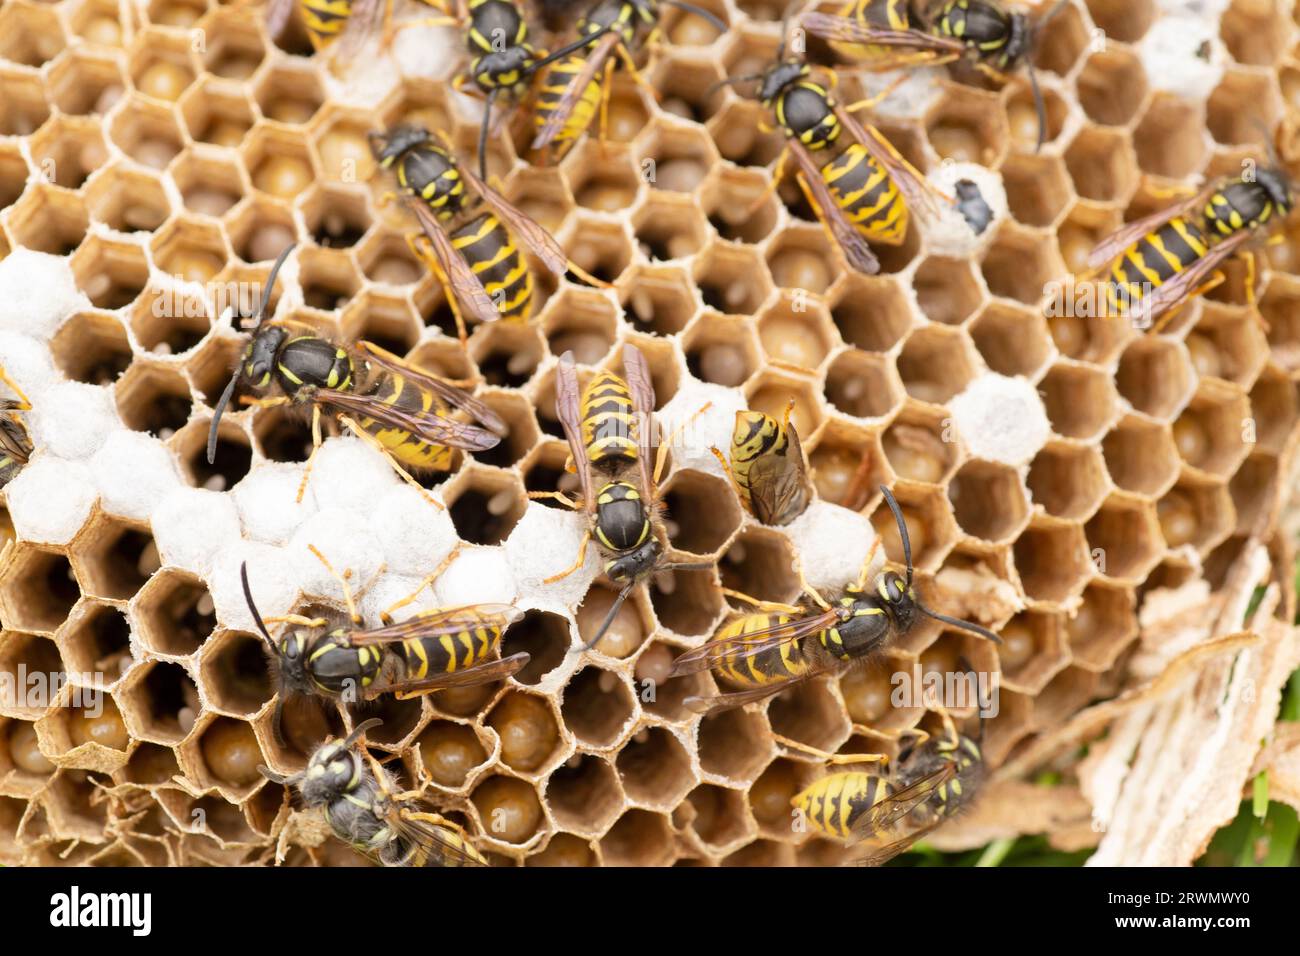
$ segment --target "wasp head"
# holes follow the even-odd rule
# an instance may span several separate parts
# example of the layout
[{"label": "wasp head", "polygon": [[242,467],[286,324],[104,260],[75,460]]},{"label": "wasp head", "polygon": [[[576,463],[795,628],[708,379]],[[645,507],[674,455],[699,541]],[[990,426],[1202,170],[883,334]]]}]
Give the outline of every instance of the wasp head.
[{"label": "wasp head", "polygon": [[373,154],[380,165],[386,168],[390,166],[405,153],[427,142],[432,137],[427,129],[414,125],[401,125],[390,128],[387,133],[370,132],[367,136]]},{"label": "wasp head", "polygon": [[788,86],[793,84],[810,72],[807,64],[801,60],[788,59],[779,61],[770,67],[762,74],[758,97],[763,104],[770,107]]}]

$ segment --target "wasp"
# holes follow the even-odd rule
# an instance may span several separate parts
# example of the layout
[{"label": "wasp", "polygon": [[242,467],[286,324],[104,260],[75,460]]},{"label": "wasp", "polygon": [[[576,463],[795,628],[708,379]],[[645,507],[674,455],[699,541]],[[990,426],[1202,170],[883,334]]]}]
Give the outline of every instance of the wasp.
[{"label": "wasp", "polygon": [[715,696],[686,698],[685,706],[700,713],[713,713],[760,701],[813,677],[836,672],[846,666],[876,659],[896,639],[908,633],[922,614],[1000,644],[998,635],[978,625],[935,612],[922,604],[913,586],[913,565],[907,527],[901,511],[890,490],[880,487],[896,521],[905,559],[905,577],[889,569],[879,578],[874,591],[868,590],[866,579],[871,562],[870,554],[859,577],[832,604],[806,584],[805,590],[818,612],[801,606],[759,602],[733,591],[726,592],[761,608],[724,624],[712,641],[680,655],[673,664],[670,677],[711,670],[726,683],[740,689]]},{"label": "wasp", "polygon": [[805,458],[797,432],[789,419],[795,404],[791,401],[781,422],[759,411],[748,410],[736,412],[729,461],[717,447],[711,449],[731,479],[740,501],[747,511],[763,524],[784,526],[804,512],[811,498],[813,489],[807,473]]},{"label": "wasp", "polygon": [[[345,63],[355,58],[367,40],[382,33],[385,48],[389,45],[395,32],[392,25],[392,13],[395,0],[270,0],[267,15],[267,31],[272,38],[281,37],[296,11],[314,52],[326,52],[334,63]],[[418,0],[426,5],[442,9],[435,0]],[[422,21],[432,23],[446,22],[441,19]]]},{"label": "wasp", "polygon": [[588,545],[594,540],[604,560],[604,574],[623,587],[587,648],[596,646],[635,585],[659,571],[708,569],[711,563],[668,562],[664,555],[666,538],[657,491],[672,438],[660,444],[652,473],[650,463],[655,399],[649,369],[643,354],[633,345],[624,346],[625,380],[610,370],[598,373],[580,394],[572,352],[564,353],[557,368],[556,407],[579,481],[581,499],[576,502],[559,492],[532,492],[532,497],[552,497],[588,516],[589,526],[583,536],[576,561],[570,568],[545,580],[549,585],[573,573],[583,565]]},{"label": "wasp", "polygon": [[[837,14],[811,12],[803,15],[802,24],[811,33],[829,40],[841,54],[861,53],[875,70],[911,65],[938,65],[964,59],[995,81],[1007,82],[1009,73],[1024,65],[1028,75],[1038,121],[1037,149],[1041,149],[1046,135],[1046,109],[1035,72],[1029,62],[1043,28],[1066,6],[1067,0],[1060,0],[1035,24],[1028,13],[1007,11],[997,4],[983,0],[945,0],[930,24],[913,23],[906,3],[853,0]],[[903,51],[891,56],[890,50]]]},{"label": "wasp", "polygon": [[757,98],[773,114],[787,141],[778,161],[768,191],[776,189],[791,154],[798,164],[797,180],[813,210],[854,270],[873,275],[881,268],[867,241],[893,246],[904,242],[912,210],[931,217],[936,213],[935,191],[875,128],[858,122],[851,113],[874,104],[879,97],[846,107],[835,100],[829,87],[813,79],[810,67],[803,60],[784,57],[784,36],[771,66],[761,74],[724,80],[725,85],[758,80]]},{"label": "wasp", "polygon": [[[857,769],[828,773],[792,798],[791,804],[814,831],[828,837],[852,843],[884,837],[883,842],[854,861],[866,865],[879,865],[909,848],[938,826],[954,817],[967,805],[985,776],[980,741],[959,733],[948,714],[942,714],[943,730],[933,737],[920,730],[904,749],[891,770],[883,772]],[[835,754],[834,762],[853,763],[865,758]]]},{"label": "wasp", "polygon": [[[1237,177],[1222,179],[1182,203],[1127,224],[1099,243],[1089,256],[1089,266],[1102,271],[1107,265],[1106,299],[1112,315],[1131,315],[1140,329],[1150,326],[1157,332],[1175,313],[1171,312],[1186,299],[1212,289],[1224,280],[1216,268],[1258,233],[1290,214],[1293,204],[1292,186],[1280,165],[1253,168]],[[1245,292],[1254,301],[1254,254],[1246,251],[1248,271]],[[1170,317],[1157,322],[1167,312]]]},{"label": "wasp", "polygon": [[[207,461],[213,463],[221,417],[241,382],[260,392],[274,385],[283,395],[244,399],[246,404],[268,407],[284,404],[311,407],[313,447],[297,494],[301,501],[321,439],[321,414],[329,415],[383,454],[397,473],[439,508],[407,470],[446,471],[452,467],[455,449],[477,452],[495,447],[507,430],[503,420],[485,404],[453,385],[417,370],[372,343],[360,342],[350,351],[306,330],[298,334],[285,324],[265,322],[274,283],[293,245],[286,248],[274,264],[243,356],[216,405],[208,436]],[[451,418],[453,410],[466,413],[485,428]]]},{"label": "wasp", "polygon": [[711,12],[685,0],[599,0],[580,18],[575,29],[579,39],[586,38],[595,44],[584,54],[575,52],[551,64],[542,75],[534,115],[537,131],[530,147],[536,152],[553,146],[554,158],[559,159],[587,129],[599,109],[602,119],[602,141],[616,55],[632,78],[657,99],[658,95],[639,73],[632,58],[636,50],[657,37],[662,4],[679,8],[708,21],[721,33],[726,33],[727,25]]},{"label": "wasp", "polygon": [[[363,629],[349,585],[314,546],[308,547],[342,586],[349,622],[333,626],[328,619],[289,615],[264,619],[254,603],[245,565],[240,566],[245,601],[274,663],[279,694],[272,724],[278,741],[283,742],[281,726],[286,697],[370,700],[389,692],[402,700],[456,687],[472,686],[504,679],[526,666],[531,656],[524,652],[500,658],[500,643],[505,630],[519,614],[511,605],[486,604],[418,612],[408,620],[392,623],[390,613],[409,603],[436,578],[442,566],[422,582],[418,590],[383,613],[384,627]],[[288,623],[296,628],[276,641],[270,635],[266,623]]]},{"label": "wasp", "polygon": [[360,743],[365,733],[383,722],[374,717],[357,725],[345,739],[324,742],[311,756],[303,772],[285,777],[259,765],[259,771],[270,781],[295,788],[306,808],[320,808],[335,837],[385,867],[486,866],[488,861],[474,847],[461,827],[437,814],[425,804],[420,791],[397,791],[393,777]]},{"label": "wasp", "polygon": [[30,411],[32,406],[26,396],[1,365],[0,380],[14,392],[15,398],[0,399],[0,489],[8,484],[19,472],[28,461],[33,451],[32,440],[19,413]]},{"label": "wasp", "polygon": [[[534,278],[515,237],[559,278],[569,269],[591,285],[609,287],[568,260],[562,246],[537,223],[515,207],[489,185],[456,160],[449,148],[423,127],[408,125],[369,135],[371,147],[381,167],[394,170],[399,186],[408,196],[407,205],[416,215],[432,257],[416,242],[412,250],[431,267],[446,292],[463,342],[466,338],[465,325],[458,303],[465,306],[474,320],[487,323],[499,319],[524,323],[531,317],[535,294]],[[486,209],[476,210],[467,197],[466,183]]]}]

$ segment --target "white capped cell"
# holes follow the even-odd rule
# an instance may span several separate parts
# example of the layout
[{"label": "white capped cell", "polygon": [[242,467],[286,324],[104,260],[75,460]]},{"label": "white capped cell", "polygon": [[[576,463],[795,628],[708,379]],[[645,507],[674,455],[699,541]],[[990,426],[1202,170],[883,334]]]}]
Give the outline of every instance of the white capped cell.
[{"label": "white capped cell", "polygon": [[38,447],[44,447],[57,456],[71,460],[86,460],[100,448],[109,434],[122,428],[110,391],[104,387],[77,382],[60,382],[44,391],[39,402],[34,402],[28,418],[33,438]]},{"label": "white capped cell", "polygon": [[[369,523],[382,545],[389,571],[401,574],[423,575],[429,573],[456,546],[458,539],[449,512],[432,506],[418,490],[404,483],[400,483],[380,496],[368,514]],[[435,491],[432,496],[439,500],[440,494]]]},{"label": "white capped cell", "polygon": [[17,247],[0,262],[0,329],[19,332],[47,341],[65,320],[79,310],[91,307],[88,298],[79,290],[68,258]]},{"label": "white capped cell", "polygon": [[205,578],[211,570],[215,556],[240,540],[241,530],[238,512],[231,496],[218,492],[184,486],[172,491],[154,511],[151,522],[154,538],[163,564],[184,569]]},{"label": "white capped cell", "polygon": [[89,518],[99,494],[83,463],[64,460],[50,455],[41,454],[33,458],[5,488],[6,503],[16,532],[25,540],[50,544],[67,544]]},{"label": "white capped cell", "polygon": [[866,516],[831,503],[819,500],[813,502],[801,515],[783,529],[793,543],[807,583],[820,590],[835,591],[857,580],[863,564],[877,537],[874,527]]},{"label": "white capped cell", "polygon": [[1007,377],[994,373],[986,373],[972,382],[948,403],[954,422],[961,437],[974,456],[1013,465],[1020,465],[1029,461],[1049,439],[1050,426],[1041,397],[1033,385],[1024,379]]},{"label": "white capped cell", "polygon": [[100,491],[105,510],[124,517],[147,520],[161,501],[182,482],[173,454],[156,438],[148,434],[120,429],[109,434],[99,451],[90,459],[90,470]]},{"label": "white capped cell", "polygon": [[570,568],[577,559],[587,521],[583,514],[549,507],[531,500],[503,546],[522,597],[530,601],[543,600],[571,608],[580,602],[600,570],[600,556],[594,543],[589,543],[584,564],[565,578],[550,584],[543,583],[546,578]]},{"label": "white capped cell", "polygon": [[284,544],[290,539],[299,525],[318,510],[315,491],[309,483],[304,492],[302,502],[297,502],[297,493],[304,468],[302,463],[265,462],[254,468],[230,491],[245,533],[248,538],[274,544]]}]

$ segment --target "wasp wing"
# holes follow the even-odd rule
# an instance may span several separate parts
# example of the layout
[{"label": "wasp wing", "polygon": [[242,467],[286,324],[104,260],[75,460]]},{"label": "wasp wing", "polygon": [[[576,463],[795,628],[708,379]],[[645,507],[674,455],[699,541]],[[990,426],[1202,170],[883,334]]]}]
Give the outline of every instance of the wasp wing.
[{"label": "wasp wing", "polygon": [[407,696],[413,696],[447,689],[474,686],[508,678],[527,666],[531,656],[526,652],[519,652],[507,657],[485,661],[460,670],[428,676],[424,678],[409,680],[397,680],[383,687],[382,692],[391,692]]},{"label": "wasp wing", "polygon": [[503,196],[480,178],[466,166],[460,166],[460,173],[505,224],[508,230],[534,253],[548,270],[558,277],[563,277],[568,270],[568,257],[562,246],[539,224],[512,204]]},{"label": "wasp wing", "polygon": [[627,384],[633,400],[637,431],[639,467],[642,481],[642,492],[648,497],[654,497],[650,464],[652,443],[654,439],[654,418],[655,396],[652,379],[644,354],[635,346],[627,344],[624,348],[624,366]]},{"label": "wasp wing", "polygon": [[843,253],[850,266],[856,271],[870,275],[879,273],[880,264],[865,239],[848,219],[830,192],[820,170],[803,145],[796,140],[790,139],[787,146],[795,157],[802,171],[802,180],[813,195],[815,211]]},{"label": "wasp wing", "polygon": [[370,419],[382,426],[408,432],[418,439],[434,444],[471,451],[481,451],[493,448],[500,442],[500,436],[482,428],[457,421],[431,410],[402,408],[375,398],[332,389],[317,389],[312,399],[334,412],[341,412]]},{"label": "wasp wing", "polygon": [[1099,242],[1089,255],[1088,264],[1090,268],[1097,269],[1107,264],[1145,235],[1158,229],[1172,219],[1194,207],[1204,194],[1201,193],[1175,205],[1148,215],[1123,226]]},{"label": "wasp wing", "polygon": [[962,42],[915,30],[896,30],[876,28],[854,19],[820,12],[809,12],[802,17],[803,27],[810,33],[828,40],[850,43],[914,49],[942,54],[961,54],[966,51]]},{"label": "wasp wing", "polygon": [[584,62],[583,69],[573,77],[555,107],[547,117],[531,144],[533,150],[543,149],[555,140],[562,130],[585,90],[621,39],[617,33],[608,32],[601,40]]},{"label": "wasp wing", "polygon": [[861,144],[884,169],[901,192],[910,209],[915,213],[932,219],[937,215],[936,192],[921,173],[917,170],[876,130],[859,122],[843,105],[836,104],[835,113],[853,139]]},{"label": "wasp wing", "polygon": [[1209,252],[1172,278],[1158,286],[1133,308],[1138,314],[1146,317],[1152,322],[1163,313],[1177,304],[1188,295],[1192,294],[1218,265],[1231,255],[1243,244],[1251,238],[1251,233],[1243,229],[1214,247]]},{"label": "wasp wing", "polygon": [[826,628],[838,619],[833,610],[710,641],[678,656],[670,669],[669,677],[709,670],[725,661],[743,660],[764,652],[801,639]]},{"label": "wasp wing", "polygon": [[957,775],[957,764],[952,761],[944,761],[941,765],[893,793],[864,812],[851,828],[853,837],[860,840],[891,830],[933,795],[935,791]]},{"label": "wasp wing", "polygon": [[461,389],[417,369],[373,343],[362,341],[355,347],[381,366],[396,374],[407,378],[427,388],[448,404],[467,413],[485,427],[503,437],[508,433],[508,428],[499,415],[483,402]]},{"label": "wasp wing", "polygon": [[374,629],[350,632],[349,641],[355,646],[361,646],[385,644],[413,638],[431,637],[464,632],[486,624],[491,625],[504,624],[514,617],[516,610],[513,606],[504,604],[480,604],[427,612],[417,614],[406,620]]},{"label": "wasp wing", "polygon": [[421,810],[412,810],[410,806],[395,804],[390,806],[384,819],[398,836],[414,844],[445,866],[485,866],[484,861],[475,854],[471,854],[447,826],[436,822],[435,814]]},{"label": "wasp wing", "polygon": [[[802,497],[806,497],[806,477],[798,444],[794,437],[786,456],[769,455],[761,456],[749,466],[749,490],[751,503],[756,519],[765,524],[781,524],[795,517],[792,506]],[[797,456],[791,459],[790,454]]]},{"label": "wasp wing", "polygon": [[596,503],[592,493],[589,461],[581,430],[580,396],[572,352],[566,352],[561,358],[557,367],[556,388],[556,404],[557,414],[569,446],[575,470],[579,480],[584,509],[588,513],[593,513]]},{"label": "wasp wing", "polygon": [[481,282],[464,259],[455,248],[437,220],[427,207],[417,201],[411,200],[406,203],[416,216],[425,235],[429,240],[442,271],[451,287],[451,291],[462,305],[468,309],[473,318],[481,322],[491,322],[500,318],[499,311]]},{"label": "wasp wing", "polygon": [[329,56],[335,63],[345,63],[355,58],[368,40],[380,32],[383,22],[386,5],[393,0],[354,0],[346,23],[336,41],[329,50]]},{"label": "wasp wing", "polygon": [[284,31],[293,15],[296,7],[296,0],[271,0],[267,8],[266,23],[268,34],[274,39],[278,39],[280,35]]}]

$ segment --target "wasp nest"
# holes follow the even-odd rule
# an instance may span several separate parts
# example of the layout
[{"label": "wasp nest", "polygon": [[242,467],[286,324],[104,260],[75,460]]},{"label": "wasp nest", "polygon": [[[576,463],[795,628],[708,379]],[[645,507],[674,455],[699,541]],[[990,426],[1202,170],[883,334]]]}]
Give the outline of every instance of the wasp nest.
[{"label": "wasp nest", "polygon": [[[790,800],[819,770],[771,741],[772,731],[824,750],[891,750],[923,711],[890,706],[888,671],[953,669],[959,658],[1002,674],[1000,713],[986,727],[986,760],[995,768],[1092,702],[1125,687],[1145,595],[1201,581],[1220,588],[1269,499],[1296,418],[1300,233],[1290,230],[1261,259],[1258,308],[1247,305],[1240,270],[1158,336],[1116,322],[1045,314],[1045,289],[1083,266],[1096,240],[1158,204],[1166,187],[1237,170],[1300,97],[1290,3],[1222,0],[1194,14],[1155,0],[1072,0],[1047,26],[1036,53],[1048,121],[1042,152],[1027,78],[993,91],[920,69],[875,112],[879,129],[942,189],[975,182],[993,217],[981,234],[947,217],[880,254],[879,275],[853,275],[795,191],[764,196],[781,144],[756,102],[718,81],[755,72],[778,48],[781,10],[768,0],[703,0],[727,32],[666,8],[664,39],[644,70],[658,103],[620,71],[614,81],[607,145],[588,135],[555,167],[519,160],[507,130],[492,136],[487,164],[505,193],[612,290],[541,277],[542,305],[530,326],[480,325],[463,351],[441,288],[403,241],[413,227],[371,159],[365,133],[405,120],[443,131],[462,157],[473,155],[482,104],[448,88],[464,57],[455,29],[416,27],[346,83],[314,57],[279,48],[249,9],[207,0],[8,0],[0,17],[0,361],[30,398],[35,455],[0,498],[0,674],[70,674],[46,701],[22,694],[0,699],[0,860],[48,863],[268,862],[286,825],[290,862],[359,860],[289,811],[285,788],[258,774],[259,763],[289,774],[342,719],[291,725],[285,747],[272,734],[273,684],[237,579],[244,561],[264,615],[342,608],[340,588],[306,549],[312,544],[351,575],[368,621],[451,555],[448,569],[418,606],[508,601],[525,613],[506,633],[503,652],[529,651],[531,664],[505,683],[377,706],[373,748],[432,778],[434,799],[494,861],[536,864],[796,863],[835,859],[834,846],[791,829]],[[336,341],[371,340],[433,372],[468,381],[509,426],[509,437],[433,485],[437,511],[355,437],[327,439],[301,505],[293,502],[311,440],[304,422],[280,409],[231,408],[210,466],[203,451],[214,405],[244,344],[205,289],[262,281],[288,241],[298,242],[271,300],[275,317],[303,322]],[[825,589],[852,582],[878,531],[890,560],[902,554],[876,486],[892,487],[910,524],[920,587],[936,606],[1001,631],[1000,649],[932,620],[917,625],[880,668],[810,682],[765,704],[700,719],[681,702],[714,686],[707,673],[665,681],[674,654],[708,639],[727,615],[723,585],[782,602],[797,596],[800,572]],[[647,355],[663,424],[679,424],[709,402],[698,430],[710,439],[676,451],[663,489],[674,547],[718,566],[662,577],[633,596],[596,652],[580,652],[614,599],[593,551],[578,574],[544,584],[575,557],[584,519],[525,493],[561,487],[567,451],[555,413],[556,357],[571,349],[582,368],[616,367],[628,341]],[[790,400],[820,495],[801,521],[779,530],[748,518],[706,446],[727,447],[734,411],[749,407],[780,415]],[[82,679],[108,691],[102,710],[75,706]],[[840,99],[871,92],[846,74]]]}]

